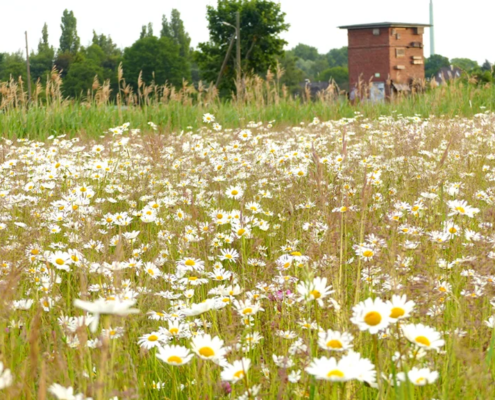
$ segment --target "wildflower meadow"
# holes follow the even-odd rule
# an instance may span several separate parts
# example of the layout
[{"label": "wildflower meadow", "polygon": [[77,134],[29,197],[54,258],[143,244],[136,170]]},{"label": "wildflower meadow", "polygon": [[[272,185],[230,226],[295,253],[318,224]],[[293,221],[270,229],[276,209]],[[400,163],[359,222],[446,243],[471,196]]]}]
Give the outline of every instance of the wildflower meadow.
[{"label": "wildflower meadow", "polygon": [[481,106],[473,117],[407,117],[398,115],[369,118],[355,111],[354,117],[282,126],[273,121],[241,122],[233,130],[209,112],[192,127],[164,135],[151,120],[146,130],[131,126],[101,127],[101,135],[54,134],[44,139],[1,138],[0,149],[0,399],[112,400],[139,399],[495,399],[495,114]]}]

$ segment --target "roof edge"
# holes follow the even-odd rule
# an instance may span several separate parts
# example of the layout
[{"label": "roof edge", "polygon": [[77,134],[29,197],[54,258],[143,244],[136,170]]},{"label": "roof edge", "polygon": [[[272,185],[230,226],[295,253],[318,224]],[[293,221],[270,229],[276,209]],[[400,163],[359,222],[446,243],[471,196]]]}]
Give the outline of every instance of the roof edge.
[{"label": "roof edge", "polygon": [[383,22],[379,23],[360,24],[352,25],[338,26],[339,29],[346,29],[350,30],[363,29],[373,28],[388,27],[398,27],[396,28],[405,27],[431,27],[431,24],[417,23],[410,23],[390,22]]}]

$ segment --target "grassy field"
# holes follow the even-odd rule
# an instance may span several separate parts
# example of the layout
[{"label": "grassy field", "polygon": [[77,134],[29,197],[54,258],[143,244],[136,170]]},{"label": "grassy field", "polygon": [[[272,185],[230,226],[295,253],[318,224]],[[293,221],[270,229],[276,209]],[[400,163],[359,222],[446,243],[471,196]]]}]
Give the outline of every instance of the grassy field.
[{"label": "grassy field", "polygon": [[63,82],[55,70],[52,78],[45,87],[37,86],[33,90],[32,102],[28,101],[25,85],[21,82],[0,82],[0,134],[4,137],[17,138],[45,139],[52,135],[67,134],[72,137],[80,134],[97,138],[109,127],[130,123],[136,129],[149,130],[148,121],[158,125],[160,133],[174,133],[200,128],[203,114],[212,112],[223,125],[229,128],[245,128],[250,121],[271,121],[275,127],[280,128],[297,125],[302,122],[309,123],[315,116],[324,121],[355,117],[356,111],[373,120],[384,115],[420,116],[425,118],[431,115],[452,117],[457,116],[471,117],[485,107],[489,110],[495,109],[495,88],[491,86],[481,86],[459,80],[449,85],[432,88],[425,84],[425,93],[396,97],[391,102],[375,104],[368,102],[350,104],[337,87],[332,85],[317,97],[308,101],[308,92],[296,97],[290,96],[278,81],[282,72],[265,80],[254,78],[246,81],[242,99],[220,99],[214,87],[200,85],[196,87],[185,83],[181,89],[165,86],[142,84],[135,92],[122,78],[118,93],[112,93],[108,85],[102,85],[95,81],[94,88],[82,101],[64,99],[62,94]]},{"label": "grassy field", "polygon": [[[451,87],[393,105],[363,106],[363,116],[347,105],[341,107],[353,117],[299,124],[310,117],[312,109],[338,113],[320,101],[291,109],[288,105],[244,108],[224,105],[190,107],[180,115],[159,116],[169,108],[161,105],[130,109],[126,114],[104,107],[64,106],[62,111],[42,117],[43,109],[9,110],[0,118],[4,138],[0,143],[0,304],[0,398],[5,399],[246,399],[489,399],[495,397],[495,272],[494,268],[495,188],[494,114],[484,108],[492,98],[479,89]],[[427,115],[428,105],[443,114],[467,114],[471,117],[379,117],[380,113],[393,107],[398,113]],[[456,90],[472,91],[472,97],[454,110],[445,94]],[[30,129],[13,121],[16,114],[35,118]],[[149,129],[149,120],[157,124],[156,131],[141,133],[134,128]],[[114,118],[134,123],[112,129]],[[288,127],[269,126],[271,118]],[[216,111],[215,117],[202,115],[204,110]],[[240,117],[265,123],[233,120]],[[159,134],[182,129],[174,135]],[[4,137],[31,137],[11,140]]]}]

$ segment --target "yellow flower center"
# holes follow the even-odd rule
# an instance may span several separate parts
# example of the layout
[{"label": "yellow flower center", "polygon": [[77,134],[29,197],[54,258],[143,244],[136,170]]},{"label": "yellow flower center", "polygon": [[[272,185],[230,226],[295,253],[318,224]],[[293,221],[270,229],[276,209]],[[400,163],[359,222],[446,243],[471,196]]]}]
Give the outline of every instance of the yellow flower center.
[{"label": "yellow flower center", "polygon": [[296,251],[289,253],[293,256],[301,256],[302,254],[301,252]]},{"label": "yellow flower center", "polygon": [[168,363],[175,364],[182,364],[183,361],[181,357],[174,355],[172,356],[170,356],[167,360]]},{"label": "yellow flower center", "polygon": [[55,260],[55,263],[59,265],[63,265],[64,264],[64,260],[60,258],[59,258]]},{"label": "yellow flower center", "polygon": [[213,357],[215,354],[214,350],[210,347],[206,346],[199,349],[199,354],[204,357]]},{"label": "yellow flower center", "polygon": [[391,311],[390,318],[392,318],[396,319],[404,315],[405,313],[404,309],[403,309],[399,307],[393,307]]},{"label": "yellow flower center", "polygon": [[366,250],[362,253],[363,255],[363,256],[368,258],[373,256],[374,254],[372,250]]},{"label": "yellow flower center", "polygon": [[328,341],[326,345],[328,347],[334,349],[339,349],[343,348],[342,344],[339,340],[333,339],[329,341]]},{"label": "yellow flower center", "polygon": [[244,315],[249,314],[253,312],[253,309],[249,307],[245,308],[242,312]]},{"label": "yellow flower center", "polygon": [[423,345],[428,347],[432,344],[431,343],[428,338],[427,338],[424,336],[419,336],[415,338],[415,342]]},{"label": "yellow flower center", "polygon": [[36,255],[39,254],[39,250],[35,248],[36,249],[32,249],[31,252],[32,255]]},{"label": "yellow flower center", "polygon": [[364,322],[368,325],[373,326],[379,325],[382,319],[381,314],[375,311],[371,311],[366,314],[364,318]]},{"label": "yellow flower center", "polygon": [[465,209],[463,207],[459,206],[455,208],[456,210],[457,211],[462,214],[466,213],[465,212]]},{"label": "yellow flower center", "polygon": [[185,265],[188,266],[194,266],[195,264],[194,260],[188,259],[187,261],[186,259]]},{"label": "yellow flower center", "polygon": [[233,190],[232,189],[231,194],[235,196],[236,194],[237,196],[238,192],[237,190]]},{"label": "yellow flower center", "polygon": [[194,281],[198,279],[197,277],[193,276],[192,276],[188,278],[190,281]]},{"label": "yellow flower center", "polygon": [[238,378],[236,379],[242,379],[240,378],[244,377],[245,374],[243,370],[240,370],[234,373],[234,377]]},{"label": "yellow flower center", "polygon": [[333,370],[327,373],[327,375],[328,378],[334,377],[343,378],[345,376],[343,372],[339,370]]},{"label": "yellow flower center", "polygon": [[158,336],[153,334],[148,337],[148,341],[149,341],[153,342],[158,340]]},{"label": "yellow flower center", "polygon": [[313,290],[309,293],[316,299],[317,299],[321,297],[321,293],[317,290]]}]

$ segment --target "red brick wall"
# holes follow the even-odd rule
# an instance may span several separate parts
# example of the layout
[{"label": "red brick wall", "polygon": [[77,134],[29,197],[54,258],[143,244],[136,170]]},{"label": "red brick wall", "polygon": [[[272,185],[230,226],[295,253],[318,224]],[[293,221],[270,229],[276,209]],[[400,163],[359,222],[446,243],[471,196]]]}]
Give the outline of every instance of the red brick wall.
[{"label": "red brick wall", "polygon": [[[413,56],[420,57],[423,62],[424,63],[424,55],[423,48],[417,48],[411,47],[411,43],[416,42],[423,43],[423,34],[416,34],[415,28],[403,28],[405,29],[396,28],[392,28],[390,32],[390,51],[391,79],[399,83],[409,83],[411,79],[424,79],[424,64],[419,64],[412,64]],[[396,58],[396,48],[401,48],[405,50],[405,57]],[[405,70],[397,70],[395,65],[401,65],[405,66]],[[392,31],[393,29],[400,35],[400,39],[396,39],[396,35],[392,35]]]},{"label": "red brick wall", "polygon": [[[390,60],[389,37],[388,28],[380,28],[380,35],[375,36],[372,29],[349,30],[348,33],[349,44],[348,53],[350,89],[357,85],[360,79],[366,83],[371,80],[377,82],[386,82],[390,72]],[[380,74],[380,77],[375,77],[376,72]]]},{"label": "red brick wall", "polygon": [[[412,42],[418,42],[423,43],[423,34],[417,35],[415,28],[380,28],[380,36],[373,35],[373,29],[348,30],[349,48],[349,74],[350,88],[354,87],[360,79],[367,83],[370,79],[375,82],[386,82],[389,78],[398,83],[409,83],[412,78],[424,78],[424,65],[416,65],[412,64],[413,56],[421,57],[424,63],[423,49],[410,47]],[[405,56],[400,58],[396,58],[396,48],[401,48],[405,50]],[[406,69],[400,70],[396,69],[396,65],[403,65]],[[374,75],[379,72],[380,78]],[[397,39],[396,33],[401,36]],[[391,34],[395,30],[395,34]]]}]

